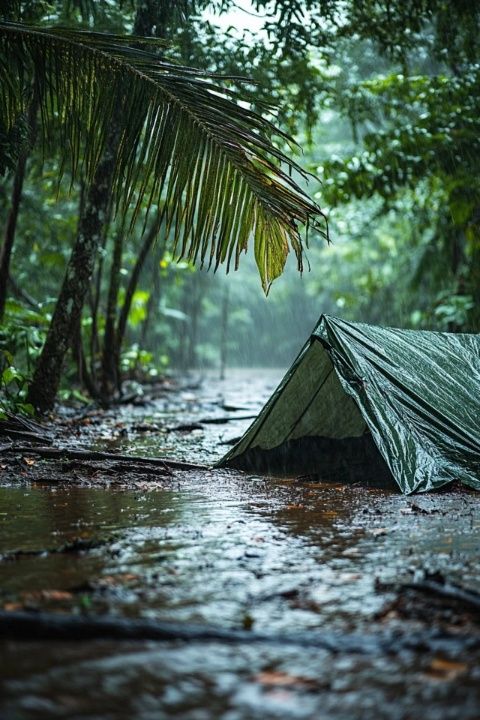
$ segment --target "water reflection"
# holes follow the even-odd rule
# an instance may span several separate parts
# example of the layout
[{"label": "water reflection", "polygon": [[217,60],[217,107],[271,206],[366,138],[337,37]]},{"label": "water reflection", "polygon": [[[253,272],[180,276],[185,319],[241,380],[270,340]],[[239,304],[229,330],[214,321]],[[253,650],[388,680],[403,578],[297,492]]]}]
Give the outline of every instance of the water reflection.
[{"label": "water reflection", "polygon": [[[17,550],[58,549],[77,538],[99,540],[98,546],[83,552],[21,556],[0,562],[0,602],[72,612],[105,612],[273,632],[294,632],[298,630],[372,632],[378,625],[374,615],[388,598],[375,590],[375,580],[408,579],[418,568],[440,569],[452,579],[474,587],[480,576],[478,499],[472,494],[450,492],[411,499],[384,491],[348,486],[304,484],[246,476],[230,471],[177,474],[170,490],[141,491],[70,487],[0,488],[0,555]],[[424,718],[478,718],[480,677],[468,653],[459,660],[467,668],[452,682],[429,680],[431,657],[408,653],[391,657],[333,656],[322,651],[298,647],[228,646],[218,644],[146,643],[1,643],[0,648],[0,717],[8,720],[69,718],[154,720],[173,717],[198,719],[247,720],[254,718],[404,718],[420,708]],[[447,694],[452,715],[445,714]]]}]

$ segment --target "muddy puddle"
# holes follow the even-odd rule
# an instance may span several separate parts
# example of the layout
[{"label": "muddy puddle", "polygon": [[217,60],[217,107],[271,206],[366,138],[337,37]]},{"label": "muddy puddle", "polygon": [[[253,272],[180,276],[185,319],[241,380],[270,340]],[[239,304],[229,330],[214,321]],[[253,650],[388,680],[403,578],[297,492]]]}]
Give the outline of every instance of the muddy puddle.
[{"label": "muddy puddle", "polygon": [[[267,479],[229,471],[177,472],[160,487],[110,487],[28,482],[28,475],[0,486],[0,605],[7,609],[44,610],[88,616],[111,615],[238,630],[294,639],[291,643],[199,641],[0,641],[0,719],[9,720],[69,718],[95,720],[183,718],[190,720],[247,720],[259,718],[372,719],[480,719],[480,652],[471,641],[480,635],[480,614],[456,601],[427,595],[407,587],[429,576],[480,592],[480,519],[477,494],[460,489],[408,498],[384,490]],[[242,433],[249,420],[231,420],[225,424],[207,424],[194,430],[165,432],[165,427],[197,422],[198,418],[255,414],[279,376],[259,373],[254,384],[245,373],[236,373],[226,385],[207,378],[202,385],[140,408],[123,408],[101,425],[99,445],[144,454],[166,454],[211,463],[227,450],[222,442]],[[339,648],[307,647],[300,641],[306,634],[338,638]],[[360,650],[342,650],[342,638],[360,637]],[[92,425],[79,426],[75,442],[93,438]],[[386,651],[375,640],[387,636],[395,640]],[[132,426],[139,423],[159,427],[136,432]]]}]

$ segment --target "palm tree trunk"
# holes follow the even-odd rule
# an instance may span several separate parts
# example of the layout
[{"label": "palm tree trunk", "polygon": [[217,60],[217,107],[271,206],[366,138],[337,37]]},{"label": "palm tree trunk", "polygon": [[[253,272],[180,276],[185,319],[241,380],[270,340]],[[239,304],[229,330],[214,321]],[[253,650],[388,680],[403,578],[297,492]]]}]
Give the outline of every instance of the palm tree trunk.
[{"label": "palm tree trunk", "polygon": [[42,412],[52,409],[60,382],[64,359],[70,344],[70,340],[78,322],[93,271],[96,254],[109,210],[116,142],[118,134],[116,130],[112,130],[111,139],[115,141],[107,144],[108,149],[99,163],[85,201],[84,211],[80,219],[75,243],[67,267],[65,276],[42,352],[40,356],[28,394],[28,401]]}]

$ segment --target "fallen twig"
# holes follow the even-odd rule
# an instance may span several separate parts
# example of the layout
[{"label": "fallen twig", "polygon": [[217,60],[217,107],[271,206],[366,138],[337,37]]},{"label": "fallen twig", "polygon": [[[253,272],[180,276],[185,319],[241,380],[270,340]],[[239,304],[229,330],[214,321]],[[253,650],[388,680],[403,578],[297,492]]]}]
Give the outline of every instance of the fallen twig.
[{"label": "fallen twig", "polygon": [[474,650],[480,647],[480,636],[452,634],[434,631],[429,634],[419,632],[415,633],[366,635],[340,634],[308,631],[289,635],[270,634],[197,625],[190,625],[150,620],[132,620],[109,616],[71,616],[54,613],[15,611],[0,611],[0,637],[18,640],[78,640],[109,639],[139,641],[146,640],[200,642],[220,642],[230,644],[255,644],[294,645],[321,648],[333,653],[378,654],[394,654],[406,651],[423,652],[446,652]]},{"label": "fallen twig", "polygon": [[43,443],[50,443],[54,441],[48,436],[44,435],[40,435],[35,432],[33,432],[22,430],[18,430],[8,427],[2,427],[2,434],[13,439],[17,438],[23,440],[28,440],[32,442]]},{"label": "fallen twig", "polygon": [[446,599],[457,601],[467,606],[471,609],[480,610],[480,594],[474,591],[467,589],[455,584],[447,582],[439,582],[428,579],[419,582],[402,584],[402,588],[411,589],[416,591],[423,592]]},{"label": "fallen twig", "polygon": [[209,418],[209,417],[198,420],[198,423],[203,424],[221,424],[228,423],[233,421],[242,420],[250,420],[255,419],[258,415],[244,415],[242,416],[231,416],[217,417]]},{"label": "fallen twig", "polygon": [[0,435],[5,436],[9,439],[13,437],[38,443],[49,444],[52,442],[52,436],[40,425],[32,420],[23,417],[7,411],[5,411],[6,419],[0,421]]},{"label": "fallen twig", "polygon": [[27,453],[31,455],[37,455],[44,458],[49,459],[92,460],[103,460],[134,463],[154,466],[162,468],[167,471],[169,469],[192,470],[210,470],[208,466],[200,464],[191,463],[163,458],[158,458],[123,454],[111,453],[82,449],[71,449],[52,447],[39,447],[17,446],[14,445],[9,452],[22,453]]},{"label": "fallen twig", "polygon": [[80,538],[77,538],[59,547],[53,548],[48,548],[36,550],[24,550],[22,549],[10,551],[6,553],[0,554],[0,562],[13,561],[23,557],[40,557],[52,554],[64,554],[82,552],[98,548],[106,544],[107,540],[86,539]]},{"label": "fallen twig", "polygon": [[32,419],[6,411],[5,413],[8,419],[9,423],[13,426],[17,425],[21,428],[25,429],[38,434],[48,435],[48,432],[45,427]]}]

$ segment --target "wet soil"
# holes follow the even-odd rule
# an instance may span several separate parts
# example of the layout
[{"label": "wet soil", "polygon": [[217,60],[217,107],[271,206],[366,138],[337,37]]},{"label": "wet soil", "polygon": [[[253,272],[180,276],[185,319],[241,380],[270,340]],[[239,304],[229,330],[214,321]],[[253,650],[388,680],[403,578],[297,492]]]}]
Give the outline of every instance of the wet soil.
[{"label": "wet soil", "polygon": [[[129,469],[115,473],[103,465],[65,466],[24,453],[2,454],[0,482],[0,606],[12,612],[23,610],[150,620],[294,638],[290,644],[210,641],[120,641],[116,640],[54,641],[0,640],[0,718],[7,720],[166,718],[244,720],[267,718],[358,719],[480,719],[480,612],[473,603],[422,589],[424,580],[468,589],[474,599],[480,590],[480,519],[477,494],[457,486],[440,493],[407,497],[386,489],[271,478],[229,470],[174,471],[171,476]],[[224,443],[241,434],[251,421],[232,419],[254,415],[275,386],[279,374],[237,372],[223,384],[212,378],[158,394],[150,403],[120,407],[105,414],[94,410],[81,416],[64,411],[51,429],[56,445],[93,447],[114,452],[173,457],[211,464],[229,448]],[[338,648],[311,647],[301,641],[306,634],[338,638]],[[342,637],[362,638],[363,651],[342,650]],[[387,636],[399,640],[385,650],[374,640]],[[225,418],[229,422],[198,422]]]}]

